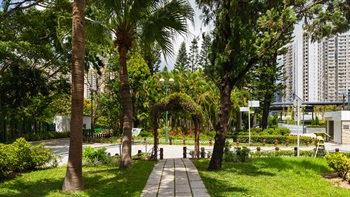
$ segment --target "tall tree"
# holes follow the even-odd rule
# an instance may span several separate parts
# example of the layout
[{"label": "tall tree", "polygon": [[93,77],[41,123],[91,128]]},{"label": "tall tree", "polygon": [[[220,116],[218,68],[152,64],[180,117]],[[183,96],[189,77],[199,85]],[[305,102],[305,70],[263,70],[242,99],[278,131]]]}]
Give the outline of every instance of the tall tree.
[{"label": "tall tree", "polygon": [[119,70],[120,86],[123,120],[123,135],[122,152],[120,166],[122,168],[132,168],[131,151],[131,130],[133,126],[133,117],[132,100],[130,90],[130,86],[128,78],[127,63],[127,55],[139,38],[145,43],[146,49],[155,43],[161,48],[164,54],[173,53],[171,40],[175,32],[183,34],[187,32],[187,19],[193,20],[194,13],[188,1],[182,0],[136,0],[122,1],[107,0],[94,2],[100,10],[99,15],[99,20],[104,23],[106,27],[110,28],[115,35],[114,47],[116,48],[119,54]]},{"label": "tall tree", "polygon": [[66,175],[62,187],[62,191],[82,191],[84,188],[82,176],[82,136],[83,116],[84,94],[84,81],[85,49],[85,11],[84,13],[85,5],[85,0],[74,0],[73,5],[72,34],[72,95],[71,118],[70,128],[71,130],[70,139],[69,154]]},{"label": "tall tree", "polygon": [[226,1],[212,0],[196,0],[206,17],[204,22],[214,21],[215,29],[213,33],[214,38],[210,56],[211,66],[205,68],[205,71],[210,78],[214,80],[220,91],[220,114],[216,129],[215,143],[212,157],[208,168],[211,170],[221,169],[223,156],[223,151],[226,138],[226,134],[230,124],[229,120],[231,104],[230,96],[233,88],[245,77],[247,72],[262,58],[269,49],[276,45],[277,42],[282,39],[284,34],[291,34],[294,25],[298,19],[312,7],[321,2],[319,1],[314,1],[310,3],[307,1],[277,1],[273,0],[257,1],[225,0]]},{"label": "tall tree", "polygon": [[206,33],[203,33],[202,36],[202,40],[203,40],[201,45],[201,49],[199,55],[199,65],[200,65],[202,69],[209,66],[210,64],[209,56],[211,45],[211,39],[210,34]]},{"label": "tall tree", "polygon": [[194,38],[191,42],[191,44],[189,50],[189,61],[191,72],[194,72],[198,67],[199,60],[198,43],[197,38]]},{"label": "tall tree", "polygon": [[188,70],[189,70],[189,61],[186,48],[186,44],[187,43],[183,42],[180,44],[180,48],[179,48],[176,60],[174,67],[174,69],[176,69],[181,72],[181,71]]},{"label": "tall tree", "polygon": [[268,119],[270,110],[269,109],[276,96],[277,93],[285,88],[281,83],[283,79],[282,66],[278,64],[277,59],[278,49],[274,49],[276,50],[271,50],[272,54],[267,55],[259,62],[260,66],[253,70],[253,87],[255,87],[254,92],[258,100],[262,101],[260,105],[262,109],[263,114],[262,112],[261,127],[262,129],[266,129],[268,125]]}]

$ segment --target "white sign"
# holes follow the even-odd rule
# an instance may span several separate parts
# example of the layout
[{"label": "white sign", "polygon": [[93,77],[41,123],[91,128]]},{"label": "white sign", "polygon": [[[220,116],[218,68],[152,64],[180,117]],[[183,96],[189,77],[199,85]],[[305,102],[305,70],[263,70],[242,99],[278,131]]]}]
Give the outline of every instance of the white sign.
[{"label": "white sign", "polygon": [[300,99],[298,97],[294,99],[293,104],[294,107],[299,107],[297,106],[301,107],[301,103],[302,104]]},{"label": "white sign", "polygon": [[140,132],[142,129],[143,128],[133,128],[132,131],[132,136],[138,136]]},{"label": "white sign", "polygon": [[248,101],[248,106],[251,107],[259,107],[260,106],[259,101],[256,101],[252,100],[254,101]]},{"label": "white sign", "polygon": [[240,111],[243,112],[248,112],[249,111],[249,107],[240,107]]}]

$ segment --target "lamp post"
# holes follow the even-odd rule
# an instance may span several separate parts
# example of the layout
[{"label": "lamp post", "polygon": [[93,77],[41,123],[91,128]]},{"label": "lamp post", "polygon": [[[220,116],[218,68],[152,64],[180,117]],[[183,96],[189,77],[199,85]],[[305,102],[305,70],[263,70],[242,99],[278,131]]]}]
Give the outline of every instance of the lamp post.
[{"label": "lamp post", "polygon": [[[169,79],[168,83],[165,83],[165,81],[162,77],[159,81],[161,84],[165,86],[166,92],[166,99],[168,95],[168,89],[170,86],[171,85],[174,83],[174,79],[172,78]],[[165,124],[166,122],[165,129],[165,142],[168,143],[168,111],[166,111],[166,118],[165,122],[166,120]]]}]

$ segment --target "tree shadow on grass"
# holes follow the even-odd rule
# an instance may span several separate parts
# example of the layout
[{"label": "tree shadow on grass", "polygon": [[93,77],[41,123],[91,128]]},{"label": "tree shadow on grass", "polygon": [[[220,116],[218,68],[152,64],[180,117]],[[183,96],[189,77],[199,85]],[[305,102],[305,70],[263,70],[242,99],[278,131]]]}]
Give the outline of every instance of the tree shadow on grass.
[{"label": "tree shadow on grass", "polygon": [[[76,196],[92,196],[96,197],[103,196],[140,196],[150,174],[153,168],[154,164],[145,162],[135,162],[133,168],[127,170],[119,169],[119,167],[102,166],[98,167],[83,167],[83,173],[84,191],[73,194]],[[35,172],[27,173],[20,177],[0,183],[0,196],[12,197],[13,196],[26,196],[30,197],[45,196],[72,196],[72,193],[62,193],[61,190],[66,170],[65,166],[57,169],[42,170]],[[35,175],[31,173],[40,173]]]}]

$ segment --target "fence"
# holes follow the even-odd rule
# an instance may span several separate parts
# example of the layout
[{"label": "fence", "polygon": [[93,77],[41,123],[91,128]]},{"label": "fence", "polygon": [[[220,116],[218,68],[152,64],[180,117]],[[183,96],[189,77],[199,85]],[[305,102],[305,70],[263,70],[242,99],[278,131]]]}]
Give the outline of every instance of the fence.
[{"label": "fence", "polygon": [[37,134],[38,135],[43,135],[49,132],[54,131],[55,131],[55,125],[54,123],[50,123],[37,121],[21,120],[16,119],[13,119],[9,120],[4,120],[1,127],[0,128],[0,142],[4,143],[12,140],[22,136]]}]

